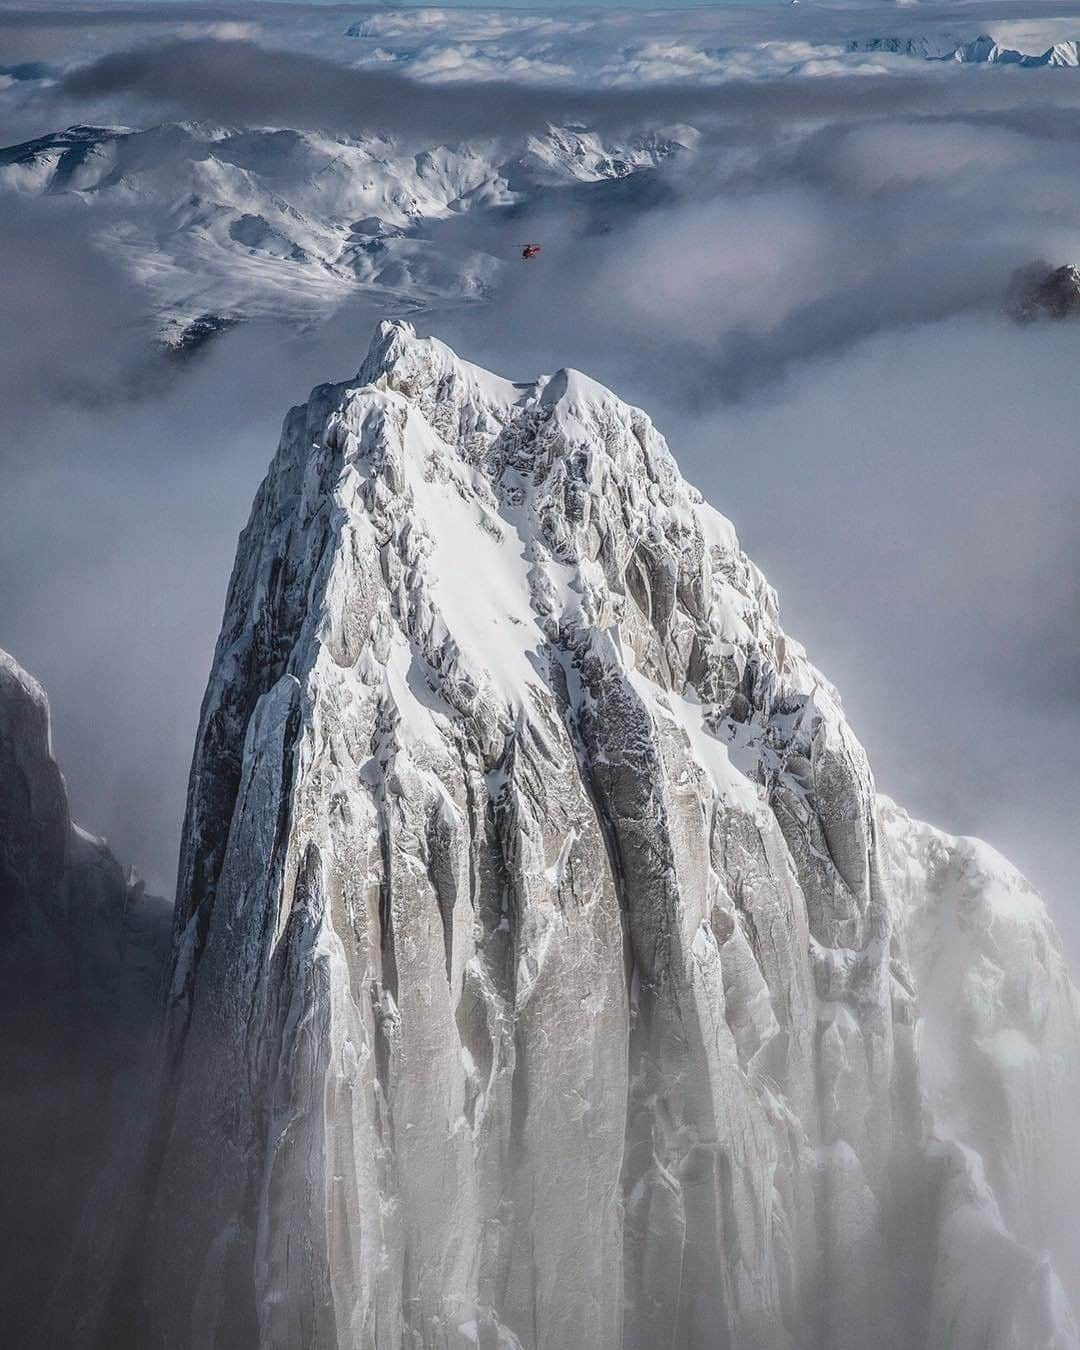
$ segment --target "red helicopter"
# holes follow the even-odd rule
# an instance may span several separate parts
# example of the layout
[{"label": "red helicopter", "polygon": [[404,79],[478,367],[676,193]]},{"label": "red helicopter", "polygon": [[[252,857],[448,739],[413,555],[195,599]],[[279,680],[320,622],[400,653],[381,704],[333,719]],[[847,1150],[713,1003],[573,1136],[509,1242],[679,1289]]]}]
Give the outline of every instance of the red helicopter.
[{"label": "red helicopter", "polygon": [[523,248],[521,256],[523,260],[530,260],[536,257],[541,252],[541,245],[537,244],[526,244]]}]

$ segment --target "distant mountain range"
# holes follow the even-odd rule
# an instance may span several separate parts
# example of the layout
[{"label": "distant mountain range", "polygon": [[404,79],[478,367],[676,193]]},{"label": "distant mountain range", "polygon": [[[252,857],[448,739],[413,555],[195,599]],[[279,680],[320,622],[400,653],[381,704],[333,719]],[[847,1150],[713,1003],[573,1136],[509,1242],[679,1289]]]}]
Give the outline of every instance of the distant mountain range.
[{"label": "distant mountain range", "polygon": [[425,225],[460,213],[513,207],[554,189],[610,182],[648,170],[695,143],[696,133],[688,126],[653,130],[616,145],[582,126],[548,127],[535,135],[509,140],[494,137],[465,144],[414,147],[373,135],[349,138],[283,129],[244,130],[189,122],[163,124],[144,130],[80,125],[0,151],[0,190],[39,196],[69,194],[101,217],[98,242],[149,290],[163,338],[184,347],[239,319],[271,315],[306,320],[322,317],[361,286],[397,311],[448,298],[479,298],[506,258],[425,237]]},{"label": "distant mountain range", "polygon": [[847,45],[847,51],[866,53],[876,52],[914,57],[926,60],[949,61],[965,64],[991,64],[1014,65],[1026,68],[1039,67],[1080,67],[1080,38],[1058,41],[1037,52],[1025,52],[984,33],[969,41],[956,40],[946,35],[920,34],[903,37],[877,37],[852,39]]}]

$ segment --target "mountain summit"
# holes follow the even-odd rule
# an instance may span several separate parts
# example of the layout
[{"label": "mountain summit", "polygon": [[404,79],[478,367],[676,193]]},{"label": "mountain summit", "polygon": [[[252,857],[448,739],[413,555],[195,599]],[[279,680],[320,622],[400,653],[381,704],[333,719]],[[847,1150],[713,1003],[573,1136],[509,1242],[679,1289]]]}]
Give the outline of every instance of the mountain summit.
[{"label": "mountain summit", "polygon": [[1018,270],[1011,281],[1008,296],[1008,308],[1012,316],[1020,322],[1027,322],[1046,316],[1055,319],[1074,318],[1080,311],[1080,268],[1070,264],[1054,267],[1048,264],[1036,262]]},{"label": "mountain summit", "polygon": [[319,387],[291,413],[240,542],[196,743],[182,853],[165,1056],[143,1216],[132,1233],[123,1274],[140,1292],[140,1345],[568,1350],[864,1350],[1073,1348],[1066,1150],[1077,1106],[1078,1001],[1041,900],[992,849],[924,827],[881,798],[834,689],[779,626],[775,594],[739,547],[733,527],[686,484],[650,418],[576,371],[516,384],[474,367],[403,323],[382,324],[356,381]]}]

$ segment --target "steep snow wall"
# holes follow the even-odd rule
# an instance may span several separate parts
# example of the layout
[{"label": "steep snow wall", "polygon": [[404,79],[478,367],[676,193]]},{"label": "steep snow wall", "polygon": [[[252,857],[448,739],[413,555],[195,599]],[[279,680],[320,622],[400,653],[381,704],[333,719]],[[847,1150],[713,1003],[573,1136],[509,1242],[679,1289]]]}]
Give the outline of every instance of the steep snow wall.
[{"label": "steep snow wall", "polygon": [[1038,1154],[1076,1110],[1077,1001],[1040,902],[1011,869],[878,803],[869,767],[832,688],[779,626],[775,597],[726,522],[685,482],[649,418],[575,371],[514,385],[469,365],[403,324],[383,324],[356,381],[321,388],[291,413],[241,540],[197,737],[185,826],[152,1199],[135,1241],[141,1344],[172,1347],[524,1347],[528,1350],[824,1350],[1070,1347],[1077,1343],[1045,1223],[1054,1186]]}]

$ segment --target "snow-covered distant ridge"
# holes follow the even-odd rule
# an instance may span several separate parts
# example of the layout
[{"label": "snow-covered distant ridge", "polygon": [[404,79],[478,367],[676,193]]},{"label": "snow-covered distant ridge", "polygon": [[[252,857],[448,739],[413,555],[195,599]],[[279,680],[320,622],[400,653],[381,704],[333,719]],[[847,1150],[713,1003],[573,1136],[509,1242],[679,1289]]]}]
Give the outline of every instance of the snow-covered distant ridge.
[{"label": "snow-covered distant ridge", "polygon": [[555,188],[603,183],[647,170],[694,145],[696,134],[690,127],[647,128],[615,145],[583,126],[548,127],[528,136],[486,139],[454,145],[407,145],[378,135],[351,137],[273,128],[243,129],[181,121],[143,129],[78,126],[0,151],[0,192],[75,198],[102,217],[100,242],[153,296],[166,338],[179,342],[193,322],[268,316],[310,320],[324,317],[360,287],[399,311],[445,298],[481,298],[504,260],[463,245],[436,247],[424,234],[424,225],[464,212],[508,207]]},{"label": "snow-covered distant ridge", "polygon": [[971,40],[960,41],[945,35],[917,35],[901,37],[876,37],[851,39],[847,48],[850,52],[895,54],[936,61],[950,61],[962,64],[988,64],[1015,65],[1023,68],[1080,66],[1080,39],[1064,39],[1036,52],[1026,52],[984,33]]}]

